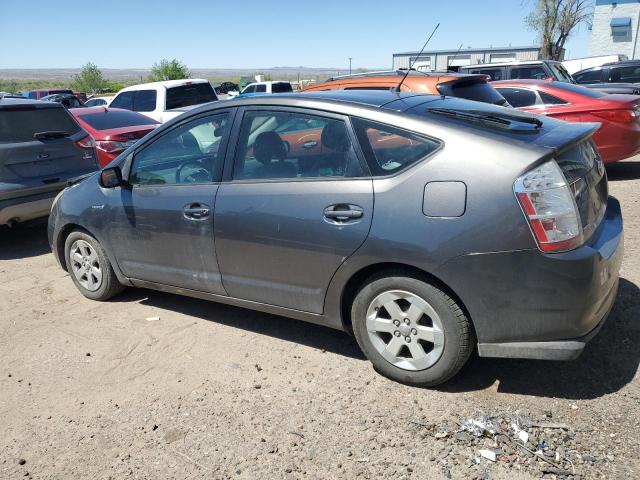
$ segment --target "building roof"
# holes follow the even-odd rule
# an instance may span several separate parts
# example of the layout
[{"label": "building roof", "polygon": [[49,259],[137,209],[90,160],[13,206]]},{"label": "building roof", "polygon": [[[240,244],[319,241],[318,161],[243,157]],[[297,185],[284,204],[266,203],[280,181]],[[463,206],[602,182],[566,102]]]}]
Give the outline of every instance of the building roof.
[{"label": "building roof", "polygon": [[[471,52],[472,53],[483,52],[514,51],[541,50],[541,47],[537,46],[516,46],[514,47],[510,46],[508,47],[499,47],[477,48],[469,48],[460,50],[456,49],[438,50],[425,51],[420,55],[433,54],[456,53],[462,54]],[[418,55],[420,51],[410,51],[408,52],[394,53],[393,56]]]}]

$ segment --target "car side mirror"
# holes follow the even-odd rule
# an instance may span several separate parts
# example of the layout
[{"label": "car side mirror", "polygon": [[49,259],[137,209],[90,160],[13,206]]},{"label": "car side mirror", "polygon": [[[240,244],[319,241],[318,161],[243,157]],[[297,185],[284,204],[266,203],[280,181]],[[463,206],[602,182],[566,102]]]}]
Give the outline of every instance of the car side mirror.
[{"label": "car side mirror", "polygon": [[124,183],[121,170],[119,167],[115,166],[116,167],[107,168],[102,170],[100,176],[100,183],[102,187],[107,188],[114,188],[123,185]]}]

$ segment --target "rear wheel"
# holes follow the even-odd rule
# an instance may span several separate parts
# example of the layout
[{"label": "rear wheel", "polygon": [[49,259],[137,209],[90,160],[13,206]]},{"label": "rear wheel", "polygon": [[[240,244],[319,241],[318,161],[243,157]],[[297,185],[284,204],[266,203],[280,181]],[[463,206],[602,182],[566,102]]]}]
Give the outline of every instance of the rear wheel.
[{"label": "rear wheel", "polygon": [[107,257],[99,242],[93,237],[82,231],[73,231],[67,238],[65,242],[65,253],[67,269],[75,285],[85,297],[95,300],[104,301],[120,293],[125,288],[119,282]]},{"label": "rear wheel", "polygon": [[433,386],[444,382],[454,376],[466,362],[473,348],[473,335],[469,321],[458,304],[443,291],[426,280],[403,275],[397,274],[379,275],[371,278],[359,292],[354,300],[351,313],[354,332],[359,345],[378,371],[387,377],[403,383],[419,386]]}]

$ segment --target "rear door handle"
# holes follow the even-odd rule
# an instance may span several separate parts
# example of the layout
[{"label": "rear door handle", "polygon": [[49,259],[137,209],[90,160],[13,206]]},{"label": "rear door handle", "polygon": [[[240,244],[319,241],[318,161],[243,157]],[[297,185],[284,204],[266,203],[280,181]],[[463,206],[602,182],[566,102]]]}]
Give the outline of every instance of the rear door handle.
[{"label": "rear door handle", "polygon": [[341,223],[361,218],[363,216],[363,212],[362,208],[355,205],[337,204],[325,208],[324,213],[324,217],[336,223]]},{"label": "rear door handle", "polygon": [[190,220],[199,220],[206,219],[210,214],[210,210],[209,206],[202,204],[197,203],[193,203],[186,206],[183,210],[184,217]]}]

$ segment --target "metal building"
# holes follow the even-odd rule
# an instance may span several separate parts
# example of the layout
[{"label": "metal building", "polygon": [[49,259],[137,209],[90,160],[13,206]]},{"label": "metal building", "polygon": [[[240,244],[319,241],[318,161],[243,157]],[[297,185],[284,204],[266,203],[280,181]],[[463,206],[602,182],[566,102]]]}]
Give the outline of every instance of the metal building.
[{"label": "metal building", "polygon": [[446,71],[450,67],[456,67],[486,63],[539,60],[541,47],[533,46],[522,46],[524,47],[482,48],[464,48],[457,53],[459,49],[430,51],[423,52],[418,59],[419,51],[393,54],[393,69],[407,69],[410,64],[418,70]]},{"label": "metal building", "polygon": [[625,55],[630,59],[640,59],[640,46],[638,41],[640,26],[640,0],[596,0],[590,41],[589,54],[593,56],[619,54]]}]

